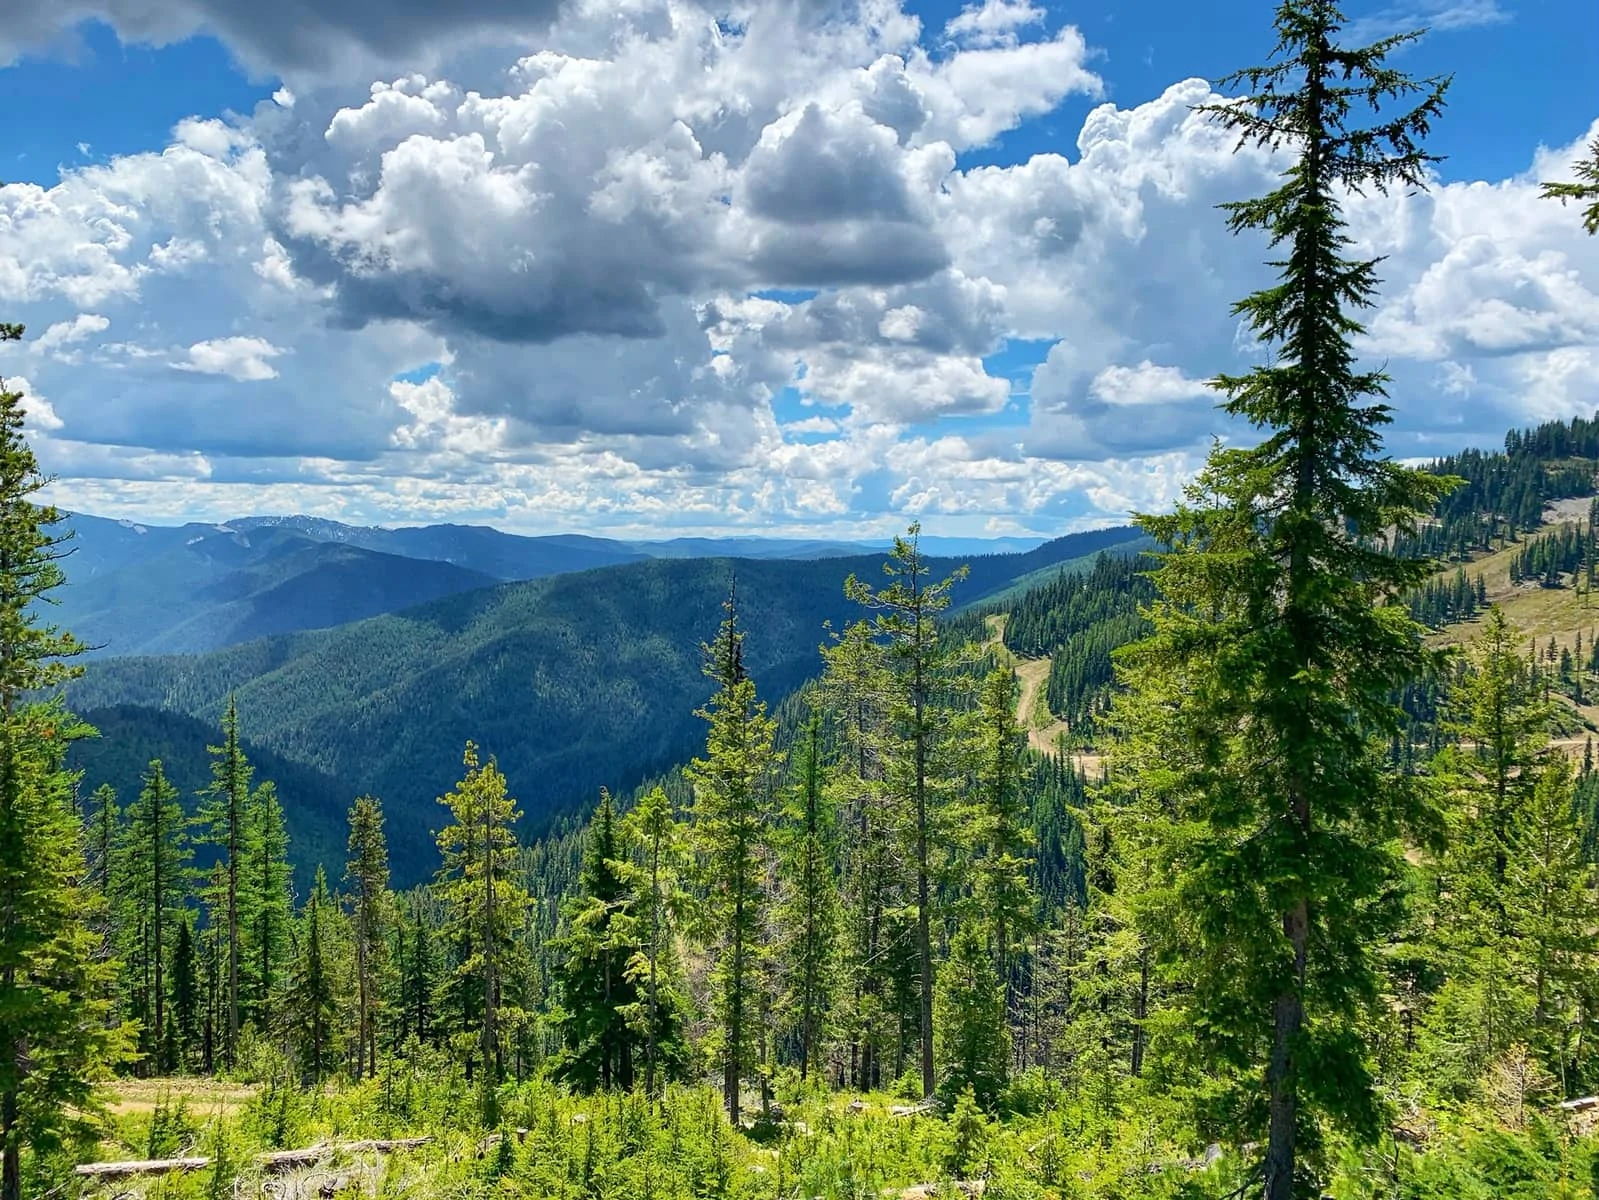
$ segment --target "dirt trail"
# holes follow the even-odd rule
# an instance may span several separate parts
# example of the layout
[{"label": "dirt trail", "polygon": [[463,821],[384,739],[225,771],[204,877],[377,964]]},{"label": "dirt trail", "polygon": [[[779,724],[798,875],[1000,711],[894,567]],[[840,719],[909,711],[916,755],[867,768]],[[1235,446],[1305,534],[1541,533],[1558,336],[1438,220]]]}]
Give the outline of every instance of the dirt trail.
[{"label": "dirt trail", "polygon": [[[1038,752],[1052,755],[1058,751],[1059,739],[1069,731],[1066,722],[1055,718],[1048,708],[1045,698],[1045,690],[1051,666],[1050,658],[1027,659],[1018,657],[1004,646],[1003,637],[1007,614],[998,614],[986,618],[990,637],[988,646],[1002,662],[1008,662],[1017,675],[1020,686],[1017,708],[1018,723],[1027,731],[1029,745]],[[1076,754],[1072,760],[1092,775],[1098,772],[1101,761],[1100,756],[1089,754]]]}]

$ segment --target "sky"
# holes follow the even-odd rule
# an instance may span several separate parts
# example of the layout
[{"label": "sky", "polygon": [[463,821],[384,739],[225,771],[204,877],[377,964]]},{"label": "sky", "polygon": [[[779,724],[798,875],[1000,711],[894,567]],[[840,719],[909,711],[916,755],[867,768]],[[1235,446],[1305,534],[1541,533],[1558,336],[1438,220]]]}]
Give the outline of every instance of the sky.
[{"label": "sky", "polygon": [[[361,523],[475,522],[522,532],[880,536],[916,519],[939,535],[1055,535],[1171,505],[1217,436],[1235,439],[1204,380],[1262,360],[1229,306],[1270,277],[1259,240],[1229,234],[1216,205],[1267,190],[1284,161],[1236,142],[1200,112],[1227,74],[1271,52],[1270,5],[1228,0],[1046,6],[1029,0],[917,3],[900,0],[278,0],[4,0],[0,58],[0,320],[26,323],[24,340],[0,347],[0,377],[27,397],[30,433],[59,504],[108,516],[162,522],[301,512]],[[1393,376],[1388,451],[1409,459],[1500,443],[1507,428],[1599,410],[1599,239],[1584,236],[1575,210],[1536,197],[1599,132],[1599,25],[1590,0],[1404,0],[1345,6],[1352,39],[1428,26],[1395,65],[1454,78],[1428,149],[1443,156],[1426,190],[1346,199],[1356,249],[1381,258],[1382,294],[1358,350]]]}]

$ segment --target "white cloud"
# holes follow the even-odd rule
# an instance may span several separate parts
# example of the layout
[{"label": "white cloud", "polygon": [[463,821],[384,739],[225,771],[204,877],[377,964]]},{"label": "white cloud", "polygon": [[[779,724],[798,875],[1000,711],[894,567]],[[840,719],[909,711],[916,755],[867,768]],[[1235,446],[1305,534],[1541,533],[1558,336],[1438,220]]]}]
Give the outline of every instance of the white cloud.
[{"label": "white cloud", "polygon": [[[1070,146],[1013,163],[961,168],[961,155],[1102,86],[1077,30],[1050,31],[1027,0],[984,0],[930,31],[890,0],[819,13],[807,5],[753,5],[732,23],[689,0],[573,1],[519,60],[490,49],[441,73],[411,57],[356,89],[300,78],[244,119],[183,121],[163,149],[68,170],[54,187],[0,187],[0,302],[44,335],[7,353],[48,396],[56,427],[40,448],[72,503],[162,517],[290,508],[366,520],[480,519],[523,528],[764,528],[881,532],[918,510],[971,533],[1012,521],[1048,533],[1169,502],[1222,425],[1203,379],[1259,360],[1228,306],[1268,277],[1259,240],[1229,236],[1213,206],[1269,187],[1281,165],[1193,112],[1211,88],[1190,79],[1139,105],[1095,107]],[[1395,453],[1498,440],[1507,425],[1592,408],[1599,341],[1599,248],[1566,209],[1536,199],[1536,182],[1564,170],[1576,147],[1540,149],[1527,175],[1348,203],[1361,251],[1385,256],[1383,299],[1362,350],[1394,372]],[[384,53],[323,13],[324,59]]]},{"label": "white cloud", "polygon": [[29,343],[31,353],[42,355],[50,354],[61,355],[66,348],[82,342],[95,335],[103,332],[110,327],[109,318],[93,313],[79,313],[70,320],[57,322],[49,326],[44,333]]},{"label": "white cloud", "polygon": [[198,342],[187,348],[187,360],[170,363],[176,369],[212,375],[221,375],[240,382],[255,382],[278,378],[278,371],[265,360],[284,354],[284,350],[259,337],[234,336]]}]

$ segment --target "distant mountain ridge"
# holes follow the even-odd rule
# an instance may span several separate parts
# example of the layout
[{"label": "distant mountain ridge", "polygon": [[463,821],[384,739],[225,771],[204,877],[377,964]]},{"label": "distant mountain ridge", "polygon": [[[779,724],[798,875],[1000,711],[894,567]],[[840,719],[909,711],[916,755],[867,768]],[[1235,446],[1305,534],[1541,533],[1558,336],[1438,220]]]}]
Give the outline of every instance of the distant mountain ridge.
[{"label": "distant mountain ridge", "polygon": [[[731,578],[737,575],[748,662],[764,697],[776,703],[816,673],[827,630],[864,614],[842,595],[846,575],[880,579],[883,555],[805,560],[655,559],[458,593],[398,612],[328,629],[263,638],[204,655],[104,659],[69,689],[69,702],[84,711],[161,709],[213,723],[228,693],[236,693],[247,738],[356,796],[366,791],[382,796],[397,827],[424,840],[437,821],[436,799],[459,776],[461,748],[469,737],[498,759],[534,824],[579,805],[602,785],[621,790],[692,755],[703,732],[694,712],[710,691],[701,671],[700,644],[714,634]],[[966,562],[971,574],[957,594],[962,602],[993,594],[1029,573],[1138,541],[1139,531],[1123,528],[1061,538],[1027,553],[933,560],[940,575]],[[326,805],[313,798],[303,819],[321,822]],[[285,791],[291,821],[302,806]],[[333,836],[325,831],[307,835],[310,844]]]}]

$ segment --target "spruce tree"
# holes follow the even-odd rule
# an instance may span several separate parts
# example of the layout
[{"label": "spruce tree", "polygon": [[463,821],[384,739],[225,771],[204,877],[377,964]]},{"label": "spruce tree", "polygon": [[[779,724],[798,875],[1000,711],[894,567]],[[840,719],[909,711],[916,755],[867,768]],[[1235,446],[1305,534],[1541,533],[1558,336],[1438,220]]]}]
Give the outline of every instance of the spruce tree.
[{"label": "spruce tree", "polygon": [[735,590],[724,605],[727,615],[714,642],[704,646],[705,671],[718,688],[699,715],[709,723],[705,757],[695,759],[686,772],[694,788],[694,831],[705,862],[708,918],[716,953],[712,971],[712,1005],[720,1039],[723,1097],[731,1122],[739,1124],[742,1078],[756,1059],[761,943],[766,894],[766,856],[776,722],[769,717],[743,664],[743,632],[739,627]]},{"label": "spruce tree", "polygon": [[686,1058],[686,1045],[682,1039],[686,998],[681,990],[676,950],[677,933],[691,899],[680,883],[686,849],[683,828],[675,818],[672,801],[665,789],[657,785],[642,797],[624,820],[627,835],[640,849],[641,863],[628,865],[628,874],[639,911],[639,946],[628,966],[629,976],[643,992],[626,1014],[633,1028],[644,1031],[645,1093],[654,1098],[665,1067],[675,1072]]},{"label": "spruce tree", "polygon": [[604,792],[588,830],[578,894],[566,903],[567,934],[553,947],[559,957],[559,1011],[557,1023],[565,1046],[555,1068],[556,1076],[582,1090],[633,1088],[635,1064],[642,1032],[631,1025],[626,1011],[638,1001],[636,985],[628,971],[628,963],[638,949],[638,923],[632,910],[635,898],[624,879],[622,863],[627,851],[609,793]]},{"label": "spruce tree", "polygon": [[893,808],[885,773],[886,728],[891,682],[883,649],[875,640],[871,623],[855,621],[823,647],[824,670],[818,695],[829,717],[837,758],[825,781],[841,827],[841,903],[845,911],[844,971],[847,977],[850,1078],[854,1086],[868,1091],[882,1084],[882,1058],[889,1034],[883,953],[888,915],[899,907],[906,876],[893,834]]},{"label": "spruce tree", "polygon": [[493,759],[481,763],[476,745],[468,741],[463,757],[465,776],[441,803],[449,808],[454,821],[437,835],[443,861],[437,877],[437,892],[447,909],[445,935],[461,949],[454,976],[464,1003],[475,1005],[476,1038],[470,1039],[481,1060],[483,1093],[487,1104],[504,1073],[504,1047],[501,1028],[502,986],[530,900],[513,873],[517,848],[514,827],[521,815],[507,791],[505,778]]},{"label": "spruce tree", "polygon": [[1006,666],[993,669],[984,680],[967,734],[973,753],[973,794],[969,802],[966,836],[976,861],[976,900],[988,928],[997,972],[1006,985],[1007,1013],[1013,974],[1012,952],[1018,939],[1025,939],[1031,932],[1036,901],[1029,879],[1031,836],[1023,777],[1027,738],[1017,719],[1018,683],[1014,670]]},{"label": "spruce tree", "polygon": [[964,566],[940,582],[930,582],[931,569],[919,548],[920,523],[910,525],[907,538],[896,538],[884,571],[889,584],[877,589],[851,575],[844,586],[848,597],[876,612],[875,631],[886,644],[895,685],[894,716],[900,746],[894,760],[896,789],[908,806],[914,846],[916,881],[916,940],[920,1002],[920,1061],[924,1095],[931,1098],[937,1082],[933,1041],[933,970],[931,924],[932,891],[931,858],[938,758],[949,715],[941,699],[953,657],[949,649],[940,645],[936,619],[949,605],[951,588],[967,575]]},{"label": "spruce tree", "polygon": [[[60,564],[67,550],[59,511],[33,499],[46,484],[24,435],[23,396],[0,385],[0,1200],[20,1200],[24,1193],[23,1150],[48,1153],[96,1107],[94,1085],[126,1051],[127,1031],[109,1021],[115,967],[104,958],[90,923],[97,914],[95,893],[82,885],[86,875],[82,830],[72,800],[77,777],[65,764],[69,743],[91,731],[64,709],[58,688],[75,673],[69,660],[83,648],[71,635],[45,622],[41,614],[64,579]],[[21,339],[22,326],[0,324],[0,343]]]},{"label": "spruce tree", "polygon": [[328,891],[324,870],[319,865],[311,892],[301,918],[300,952],[294,964],[289,989],[288,1021],[293,1032],[304,1077],[313,1084],[318,1083],[328,1074],[336,1060],[336,1040],[338,1025],[338,981],[334,958],[330,925],[336,914],[336,907]]},{"label": "spruce tree", "polygon": [[223,891],[211,899],[213,923],[221,920],[214,936],[222,939],[223,973],[218,1057],[224,1066],[234,1065],[240,1027],[240,899],[242,863],[249,835],[248,822],[252,770],[243,752],[238,733],[238,713],[234,697],[230,693],[222,720],[223,744],[210,747],[212,780],[201,796],[201,803],[196,819],[202,829],[202,840],[222,850]]},{"label": "spruce tree", "polygon": [[[1423,186],[1430,158],[1418,145],[1443,103],[1446,80],[1412,80],[1384,63],[1412,34],[1353,49],[1337,44],[1343,18],[1331,0],[1287,0],[1277,9],[1274,59],[1223,82],[1249,94],[1207,109],[1246,143],[1292,156],[1281,185],[1265,196],[1224,206],[1233,232],[1260,230],[1280,252],[1277,283],[1237,303],[1235,311],[1273,359],[1245,375],[1216,378],[1226,411],[1262,431],[1254,448],[1218,448],[1174,515],[1140,519],[1163,546],[1152,635],[1129,658],[1128,684],[1161,693],[1169,703],[1128,709],[1134,734],[1166,747],[1164,761],[1143,757],[1137,785],[1157,796],[1174,820],[1160,863],[1178,910],[1193,916],[1164,948],[1180,981],[1191,1045],[1216,1084],[1229,1090],[1237,1141],[1264,1141],[1264,1200],[1315,1194],[1323,1118],[1370,1140],[1382,1125],[1365,1042],[1380,987],[1373,952],[1393,924],[1388,895],[1403,869],[1399,835],[1426,815],[1421,791],[1387,769],[1383,751],[1404,724],[1392,696],[1432,665],[1418,627],[1395,599],[1421,583],[1432,569],[1426,561],[1387,553],[1390,535],[1415,536],[1418,516],[1431,511],[1448,482],[1382,457],[1385,375],[1356,367],[1357,312],[1374,306],[1377,264],[1348,257],[1341,206],[1347,192]],[[1369,127],[1350,124],[1356,107],[1380,110]]]},{"label": "spruce tree", "polygon": [[246,811],[246,835],[242,845],[241,923],[252,962],[245,978],[248,985],[248,1010],[259,1032],[270,1030],[276,1023],[276,1002],[286,965],[293,909],[290,891],[292,874],[288,861],[289,838],[282,808],[273,783],[266,780],[252,791]]},{"label": "spruce tree", "polygon": [[127,811],[116,864],[119,905],[123,918],[125,962],[137,975],[133,1013],[141,1023],[140,1046],[151,1067],[159,1074],[171,1068],[164,1055],[167,1036],[167,959],[187,905],[191,854],[178,790],[167,780],[161,760],[150,760],[138,798]]},{"label": "spruce tree", "polygon": [[827,1031],[830,1027],[837,979],[840,912],[835,868],[836,844],[833,813],[824,788],[820,714],[813,714],[805,730],[797,783],[791,790],[780,838],[779,878],[784,886],[775,914],[780,940],[779,952],[784,982],[783,1009],[797,1037],[801,1080],[821,1069]]},{"label": "spruce tree", "polygon": [[1589,157],[1580,160],[1572,166],[1577,178],[1574,182],[1544,183],[1542,193],[1545,198],[1558,199],[1563,204],[1570,200],[1587,206],[1581,210],[1581,218],[1585,229],[1591,235],[1599,235],[1599,138],[1589,146]]},{"label": "spruce tree", "polygon": [[351,887],[352,926],[358,998],[356,1080],[362,1078],[363,1070],[376,1075],[377,1035],[376,1011],[379,998],[379,976],[387,945],[386,932],[389,916],[388,861],[381,803],[376,798],[365,796],[358,798],[349,812],[346,878]]},{"label": "spruce tree", "polygon": [[935,998],[936,1049],[943,1090],[951,1100],[969,1089],[983,1108],[992,1111],[1005,1084],[1010,1051],[1003,985],[996,971],[984,936],[973,923],[962,924],[951,939],[949,956],[939,970]]}]

